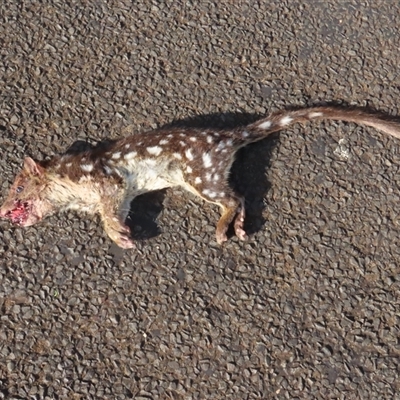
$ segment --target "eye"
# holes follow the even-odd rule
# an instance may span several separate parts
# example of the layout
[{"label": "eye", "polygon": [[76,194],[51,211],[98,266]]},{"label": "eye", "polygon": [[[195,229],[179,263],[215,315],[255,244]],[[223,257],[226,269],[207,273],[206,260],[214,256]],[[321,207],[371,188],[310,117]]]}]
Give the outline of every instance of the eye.
[{"label": "eye", "polygon": [[16,189],[16,193],[21,193],[23,191],[24,187],[22,186],[18,186]]}]

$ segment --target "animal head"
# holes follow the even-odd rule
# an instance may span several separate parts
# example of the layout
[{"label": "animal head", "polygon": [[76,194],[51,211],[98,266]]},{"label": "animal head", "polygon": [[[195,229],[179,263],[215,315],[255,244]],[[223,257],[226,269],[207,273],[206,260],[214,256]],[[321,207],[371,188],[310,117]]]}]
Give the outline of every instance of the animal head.
[{"label": "animal head", "polygon": [[15,180],[10,189],[7,197],[3,205],[0,209],[0,217],[8,219],[15,225],[24,226],[30,226],[40,221],[45,216],[49,214],[51,210],[51,205],[46,200],[45,194],[49,182],[44,169],[40,164],[36,162],[28,156],[24,161],[24,165],[22,171],[16,176]]}]

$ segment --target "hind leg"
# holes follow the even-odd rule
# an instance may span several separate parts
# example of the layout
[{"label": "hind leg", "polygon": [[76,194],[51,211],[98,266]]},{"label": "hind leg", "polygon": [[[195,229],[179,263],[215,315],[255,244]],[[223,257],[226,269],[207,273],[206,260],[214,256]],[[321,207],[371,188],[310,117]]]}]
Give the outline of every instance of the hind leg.
[{"label": "hind leg", "polygon": [[244,218],[245,214],[244,207],[244,198],[232,197],[226,201],[222,201],[219,203],[222,208],[222,214],[220,219],[217,224],[216,233],[216,239],[219,244],[224,243],[227,239],[226,233],[230,225],[235,218],[234,227],[235,233],[237,237],[241,240],[246,240],[246,234],[243,228]]},{"label": "hind leg", "polygon": [[222,210],[222,214],[216,226],[216,241],[220,244],[227,240],[227,232],[231,223],[234,221],[234,230],[239,239],[244,240],[247,238],[243,227],[245,215],[244,198],[236,194],[229,185],[228,180],[224,173],[218,173],[214,167],[208,172],[200,171],[200,176],[196,177],[195,173],[191,174],[187,174],[183,187],[207,201],[219,205]]},{"label": "hind leg", "polygon": [[228,239],[226,234],[232,221],[235,220],[234,225],[235,234],[239,239],[244,240],[246,239],[246,235],[243,226],[245,214],[244,203],[244,199],[240,197],[233,193],[230,193],[218,198],[213,198],[202,196],[206,200],[218,204],[222,209],[222,214],[217,224],[216,231],[216,239],[219,244],[223,243]]},{"label": "hind leg", "polygon": [[242,240],[246,240],[247,238],[246,233],[243,228],[244,224],[245,214],[245,201],[243,197],[241,197],[240,200],[240,208],[235,220],[234,224],[234,228],[236,236],[240,239]]}]

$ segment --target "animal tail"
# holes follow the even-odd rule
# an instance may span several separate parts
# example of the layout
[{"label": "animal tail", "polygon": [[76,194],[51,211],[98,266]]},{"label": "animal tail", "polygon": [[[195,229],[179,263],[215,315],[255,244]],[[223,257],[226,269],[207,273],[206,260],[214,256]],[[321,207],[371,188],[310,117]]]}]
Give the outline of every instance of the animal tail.
[{"label": "animal tail", "polygon": [[351,122],[372,127],[380,131],[400,139],[400,120],[390,116],[371,112],[359,108],[347,109],[336,107],[326,106],[328,107],[314,107],[291,111],[283,111],[272,114],[268,117],[258,121],[248,126],[249,134],[249,139],[259,140],[275,132],[283,129],[297,123],[304,123],[317,120],[338,120],[347,122]]}]

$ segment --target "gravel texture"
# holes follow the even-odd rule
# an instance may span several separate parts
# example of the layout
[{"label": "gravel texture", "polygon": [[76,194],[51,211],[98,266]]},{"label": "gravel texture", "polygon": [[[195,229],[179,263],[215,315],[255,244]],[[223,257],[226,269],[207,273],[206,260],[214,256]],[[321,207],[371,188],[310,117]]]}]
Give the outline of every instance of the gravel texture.
[{"label": "gravel texture", "polygon": [[[241,151],[231,180],[247,196],[249,241],[243,243],[234,238],[221,248],[215,242],[214,229],[220,210],[176,189],[148,195],[134,202],[133,220],[138,249],[124,252],[111,244],[97,221],[71,212],[49,218],[39,225],[25,229],[13,228],[5,221],[0,222],[0,399],[399,399],[400,380],[399,309],[399,188],[400,142],[371,130],[344,123],[319,123],[296,127]],[[74,141],[115,138],[174,123],[192,126],[238,126],[273,110],[326,102],[367,106],[399,116],[400,7],[397,1],[258,1],[233,0],[195,1],[103,0],[33,1],[13,0],[0,3],[0,173],[1,201],[26,153],[38,159],[67,149]]]}]

